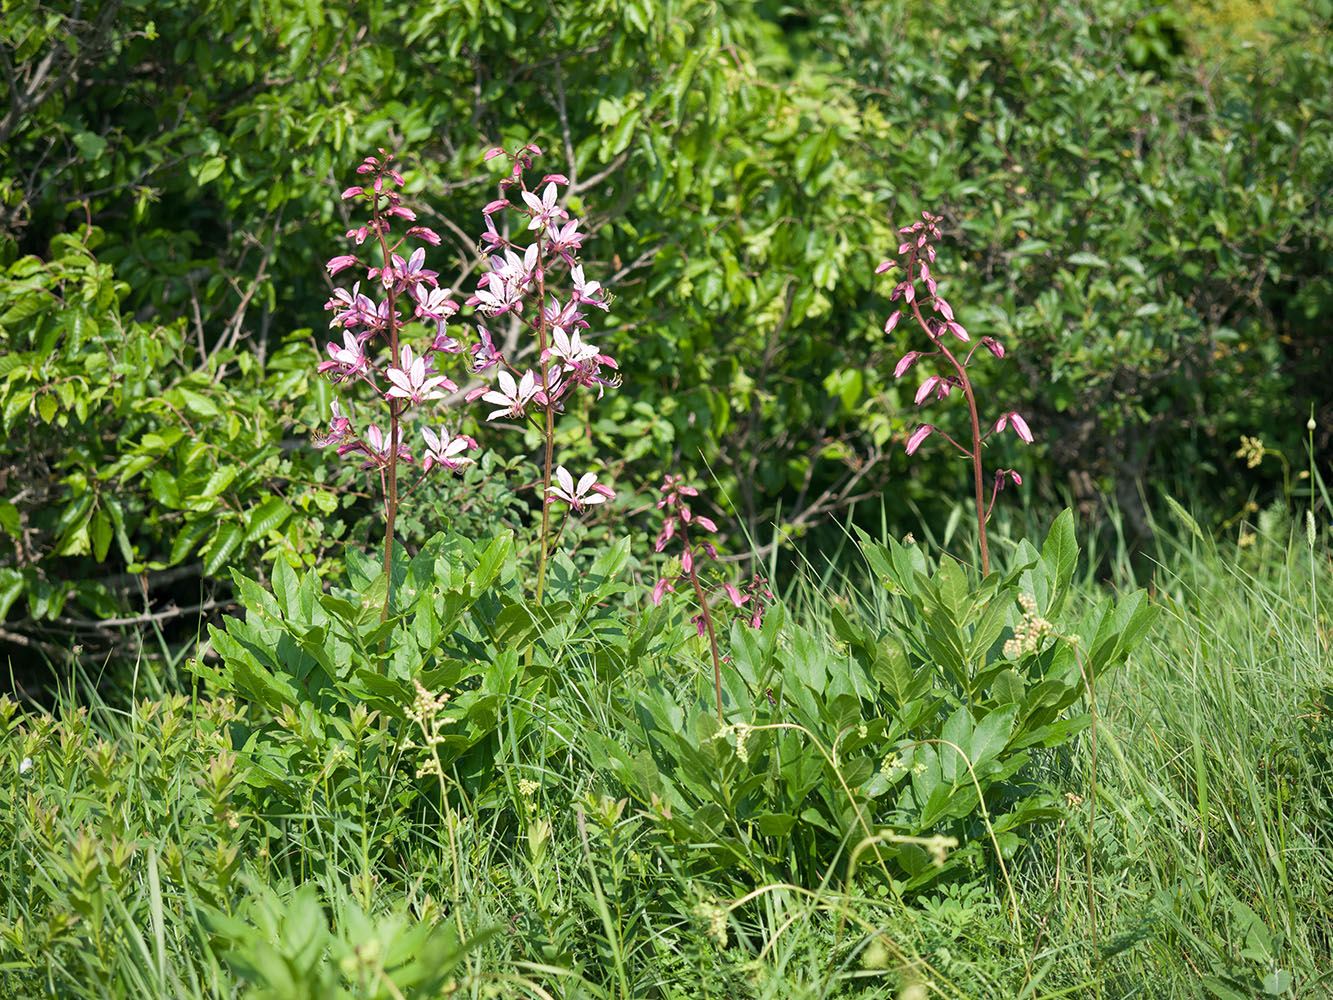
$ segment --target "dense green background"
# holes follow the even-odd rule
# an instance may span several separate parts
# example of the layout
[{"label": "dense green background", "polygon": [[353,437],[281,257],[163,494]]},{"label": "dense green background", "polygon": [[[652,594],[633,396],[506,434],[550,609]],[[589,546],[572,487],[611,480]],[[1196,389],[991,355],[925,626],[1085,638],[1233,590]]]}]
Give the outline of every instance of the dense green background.
[{"label": "dense green background", "polygon": [[[260,572],[274,553],[308,565],[373,532],[366,497],[324,488],[339,476],[306,442],[329,395],[313,376],[329,288],[321,263],[343,249],[347,219],[337,197],[362,155],[381,145],[401,152],[417,209],[447,237],[431,261],[447,281],[467,272],[497,174],[480,161],[488,145],[536,140],[547,152],[541,166],[568,173],[593,230],[584,264],[617,295],[599,335],[621,361],[626,385],[589,413],[570,413],[562,442],[610,459],[626,513],[669,468],[709,482],[735,550],[806,532],[850,504],[905,531],[932,520],[967,483],[964,462],[902,455],[917,410],[890,374],[913,332],[881,333],[891,281],[872,270],[895,246],[893,230],[927,208],[944,216],[943,289],[972,333],[999,336],[1011,356],[976,366],[991,413],[1021,409],[1039,434],[1036,448],[993,451],[992,462],[1022,470],[1037,518],[1071,496],[1088,516],[1116,504],[1132,536],[1144,528],[1142,498],[1164,490],[1193,497],[1207,526],[1304,485],[1283,464],[1304,465],[1305,421],[1314,408],[1316,456],[1326,465],[1330,447],[1328,318],[1333,301],[1333,106],[1329,4],[1165,6],[1122,0],[1059,4],[789,4],[684,0],[431,0],[414,4],[100,0],[69,14],[26,0],[0,2],[0,407],[6,439],[0,479],[0,604],[7,641],[53,656],[79,642],[100,657],[112,641],[98,619],[138,616],[170,594],[185,613],[137,625],[116,647],[130,654],[155,627],[168,648],[230,592],[217,582],[228,565]],[[1251,469],[1233,455],[1244,433],[1282,453]],[[482,438],[497,463],[515,458],[513,440]],[[508,502],[492,495],[472,516],[485,520]],[[937,403],[930,420],[960,417]]]}]

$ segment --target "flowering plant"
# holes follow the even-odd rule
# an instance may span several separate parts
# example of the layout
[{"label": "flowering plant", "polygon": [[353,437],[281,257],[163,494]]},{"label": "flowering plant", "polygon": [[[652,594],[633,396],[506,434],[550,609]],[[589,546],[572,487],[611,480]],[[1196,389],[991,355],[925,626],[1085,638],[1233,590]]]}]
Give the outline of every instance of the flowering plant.
[{"label": "flowering plant", "polygon": [[[666,593],[674,593],[676,584],[686,580],[692,586],[700,611],[691,619],[700,637],[707,635],[713,662],[717,711],[719,722],[723,721],[721,678],[721,659],[706,590],[699,576],[698,567],[701,558],[717,560],[717,549],[711,541],[690,536],[694,527],[715,534],[718,525],[710,518],[692,511],[689,500],[700,495],[697,489],[686,484],[681,476],[666,475],[659,489],[662,494],[656,507],[664,512],[663,524],[654,546],[656,552],[663,552],[673,538],[679,538],[682,548],[679,573],[669,573],[658,579],[652,593],[652,603],[659,606]],[[762,577],[755,575],[744,593],[729,581],[722,586],[726,596],[738,610],[748,605],[748,622],[753,629],[761,627],[765,607],[775,599]]]},{"label": "flowering plant", "polygon": [[[906,275],[891,292],[891,302],[901,299],[904,304],[889,316],[883,330],[890,334],[908,311],[932,344],[932,350],[907,352],[898,362],[893,373],[899,379],[925,358],[942,357],[946,363],[945,374],[931,374],[923,381],[915,395],[916,405],[948,397],[953,389],[960,388],[968,405],[971,427],[971,447],[962,444],[933,424],[919,424],[908,437],[905,450],[911,456],[932,433],[937,433],[973,462],[974,486],[983,575],[990,571],[986,527],[999,491],[1010,481],[1021,486],[1022,478],[1016,470],[998,469],[994,474],[989,505],[985,503],[981,447],[989,437],[1011,427],[1021,440],[1030,444],[1034,438],[1025,418],[1013,410],[1002,414],[984,434],[973,387],[967,371],[978,348],[983,346],[997,358],[1005,357],[1005,348],[990,335],[973,342],[965,328],[957,321],[951,305],[938,293],[938,284],[931,270],[936,258],[935,241],[942,237],[938,225],[942,218],[923,211],[922,219],[897,231],[902,240],[897,250],[898,260],[887,260],[876,267],[876,275],[900,266]],[[961,358],[950,345],[949,337],[971,346]],[[918,295],[916,283],[920,279],[928,293],[924,298]],[[927,318],[922,311],[923,304],[936,315]]]},{"label": "flowering plant", "polygon": [[[477,340],[469,348],[468,374],[495,378],[465,393],[464,399],[491,404],[488,420],[506,418],[534,423],[544,440],[542,521],[536,595],[541,600],[551,539],[550,503],[563,502],[569,511],[582,511],[616,495],[590,472],[577,479],[554,459],[555,417],[580,386],[602,392],[619,384],[616,362],[583,339],[589,308],[608,309],[609,301],[599,282],[587,278],[577,256],[585,235],[561,204],[559,187],[569,182],[562,174],[543,176],[535,192],[523,180],[540,150],[529,143],[511,154],[494,147],[485,159],[509,155],[512,169],[500,183],[502,195],[517,187],[518,203],[504,196],[484,206],[485,230],[481,237],[484,269],[467,303],[478,313]],[[369,240],[379,248],[379,264],[365,264],[354,254],[337,255],[325,265],[331,276],[364,265],[366,281],[382,291],[378,301],[356,285],[337,289],[325,307],[334,314],[329,326],[343,330],[341,342],[331,342],[318,371],[335,383],[367,382],[388,408],[388,434],[376,423],[359,424],[334,401],[328,430],[316,439],[323,446],[337,445],[337,454],[364,456],[363,468],[379,473],[385,504],[384,572],[389,573],[400,501],[399,464],[420,464],[422,474],[407,492],[437,467],[456,471],[471,462],[478,443],[469,435],[423,426],[419,453],[402,432],[407,410],[451,397],[460,387],[436,367],[442,356],[464,353],[464,345],[448,331],[449,320],[461,310],[450,289],[439,287],[438,273],[425,267],[425,247],[416,247],[405,260],[398,252],[408,237],[435,247],[441,240],[431,228],[412,224],[397,241],[390,235],[394,220],[416,221],[415,213],[401,202],[402,175],[392,166],[393,155],[381,150],[357,168],[370,182],[345,189],[342,198],[366,202],[371,218],[346,233],[359,247]],[[419,353],[400,341],[406,308],[431,331],[431,339]],[[527,243],[495,223],[508,208],[526,217]],[[552,293],[550,278],[563,269],[573,288],[563,304]],[[498,347],[488,326],[504,316],[508,331]],[[380,360],[374,347],[377,337],[387,348],[387,360]],[[519,368],[519,362],[535,355],[535,365]]]},{"label": "flowering plant", "polygon": [[[388,408],[388,434],[377,423],[358,423],[334,400],[328,431],[315,439],[322,446],[336,446],[338,456],[353,454],[365,457],[361,468],[375,472],[380,479],[385,511],[384,573],[388,578],[392,561],[396,519],[401,498],[398,466],[417,462],[413,447],[403,433],[403,420],[409,409],[445,398],[459,387],[435,368],[439,355],[461,352],[458,342],[446,334],[448,320],[459,311],[448,289],[439,288],[438,273],[425,267],[425,247],[417,246],[405,260],[398,252],[409,238],[436,247],[441,238],[428,227],[417,225],[415,211],[401,203],[402,175],[392,165],[395,156],[380,149],[379,156],[367,156],[356,171],[368,181],[343,190],[342,200],[365,203],[370,218],[345,234],[359,247],[368,241],[379,250],[379,264],[363,261],[355,254],[336,255],[325,265],[331,277],[354,267],[365,267],[365,281],[381,297],[377,300],[356,281],[351,290],[339,287],[325,305],[333,314],[329,327],[342,330],[341,343],[330,342],[318,372],[336,384],[365,382]],[[421,480],[435,468],[457,470],[474,460],[467,453],[479,447],[472,437],[426,426],[422,428]],[[401,339],[405,309],[417,320],[435,326],[433,340],[419,355]],[[392,229],[395,219],[411,223],[403,237],[393,238]],[[390,600],[387,590],[380,618],[387,618]],[[377,347],[387,348],[387,356],[381,360]]]},{"label": "flowering plant", "polygon": [[[484,154],[487,161],[506,155],[511,163],[508,175],[500,183],[501,197],[484,206],[485,229],[480,238],[486,265],[467,303],[491,324],[503,317],[509,327],[499,347],[487,325],[478,322],[479,341],[471,347],[473,375],[493,371],[497,387],[482,386],[466,395],[493,405],[487,420],[506,418],[534,423],[543,439],[542,519],[535,598],[542,599],[551,542],[550,503],[562,502],[568,511],[582,511],[616,495],[590,471],[577,478],[555,460],[555,420],[577,389],[596,389],[597,397],[620,384],[616,361],[582,338],[589,328],[588,309],[609,310],[609,298],[599,282],[587,279],[577,254],[586,236],[561,202],[560,187],[570,183],[563,174],[547,174],[530,190],[524,178],[541,149],[529,143],[510,153],[497,146]],[[563,272],[571,287],[564,303],[555,295],[553,278]],[[507,209],[527,218],[515,236],[504,222]],[[515,188],[519,200],[511,201]]]}]

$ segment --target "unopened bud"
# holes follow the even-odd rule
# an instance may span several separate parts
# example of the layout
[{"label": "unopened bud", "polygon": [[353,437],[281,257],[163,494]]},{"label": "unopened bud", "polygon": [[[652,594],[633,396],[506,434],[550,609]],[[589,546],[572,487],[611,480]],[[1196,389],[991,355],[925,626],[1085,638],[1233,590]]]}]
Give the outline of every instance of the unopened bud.
[{"label": "unopened bud", "polygon": [[1313,432],[1316,428],[1317,424],[1313,416],[1308,419],[1306,426],[1308,431]]}]

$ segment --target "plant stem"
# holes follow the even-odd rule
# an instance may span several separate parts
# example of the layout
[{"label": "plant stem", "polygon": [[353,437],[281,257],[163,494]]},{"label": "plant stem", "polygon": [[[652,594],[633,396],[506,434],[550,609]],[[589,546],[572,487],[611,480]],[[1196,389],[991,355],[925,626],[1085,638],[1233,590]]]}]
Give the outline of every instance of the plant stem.
[{"label": "plant stem", "polygon": [[[396,513],[399,505],[397,473],[401,407],[398,400],[390,399],[389,457],[387,470],[386,517],[383,568],[386,580],[386,590],[380,618],[382,623],[388,619],[392,590],[392,561],[395,538]],[[399,364],[399,328],[395,300],[395,289],[390,284],[386,289],[388,309],[388,330],[390,349],[390,364]],[[379,199],[375,198],[372,216],[382,253],[383,268],[391,268],[392,257],[383,226],[380,222]]]},{"label": "plant stem", "polygon": [[[542,601],[549,553],[550,511],[548,502],[554,452],[554,402],[550,397],[549,358],[545,356],[547,348],[547,332],[544,289],[544,272],[539,264],[536,274],[538,291],[537,300],[538,315],[537,322],[538,348],[541,367],[543,392],[546,398],[543,432],[544,442],[543,479],[540,499],[542,510],[542,519],[536,593],[535,597],[538,604]],[[537,239],[539,262],[542,258],[540,234]]]},{"label": "plant stem", "polygon": [[[693,560],[691,560],[689,576],[698,601],[709,642],[713,664],[717,713],[719,724],[725,725],[724,717],[721,684],[721,665],[715,631],[708,603]],[[681,528],[681,537],[686,553],[692,553],[687,530],[683,522]]]},{"label": "plant stem", "polygon": [[[975,493],[983,578],[989,574],[989,560],[986,527],[986,512],[984,504],[983,474],[980,450],[982,445],[978,412],[971,384],[964,371],[963,378],[963,389],[969,405],[973,436],[973,448],[972,455]],[[945,353],[952,360],[959,371],[963,372],[962,368],[946,349]]]},{"label": "plant stem", "polygon": [[[919,303],[914,294],[911,305],[914,316],[918,323],[957,372],[968,404],[972,431],[972,448],[969,454],[973,465],[975,497],[983,578],[989,573],[989,559],[986,526],[988,512],[985,507],[981,453],[981,434],[978,410],[972,385],[964,364],[960,362],[944,342],[942,332],[938,335],[931,333],[931,328],[921,313]],[[909,259],[907,271],[909,282],[916,267],[916,254],[914,250]]]},{"label": "plant stem", "polygon": [[1090,747],[1088,802],[1089,809],[1085,848],[1085,876],[1087,884],[1087,900],[1089,927],[1089,940],[1092,951],[1092,962],[1094,966],[1096,996],[1100,999],[1103,994],[1102,977],[1098,957],[1098,936],[1095,886],[1093,880],[1093,841],[1095,830],[1097,795],[1097,783],[1098,719],[1095,688],[1095,677],[1090,671],[1077,644],[1070,643],[1087,690],[1091,725],[1089,729]]}]

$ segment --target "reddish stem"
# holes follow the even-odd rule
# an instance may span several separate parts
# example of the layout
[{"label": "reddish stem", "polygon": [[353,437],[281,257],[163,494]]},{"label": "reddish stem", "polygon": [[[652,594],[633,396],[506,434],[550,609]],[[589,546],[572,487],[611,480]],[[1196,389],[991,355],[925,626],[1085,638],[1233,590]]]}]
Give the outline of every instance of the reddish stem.
[{"label": "reddish stem", "polygon": [[688,574],[699,604],[705,627],[709,640],[714,672],[716,703],[719,725],[725,725],[724,720],[721,681],[721,667],[716,635],[704,589],[698,576],[692,548],[689,541],[687,524],[682,519],[680,531],[685,553],[691,557]]},{"label": "reddish stem", "polygon": [[[965,367],[943,341],[943,331],[938,335],[931,333],[931,329],[921,312],[915,290],[910,304],[916,320],[957,372],[968,404],[972,430],[973,447],[970,455],[973,464],[975,497],[983,577],[989,574],[989,559],[986,529],[987,513],[985,508],[981,454],[981,435],[978,411],[972,386]],[[914,284],[917,258],[917,253],[915,247],[909,254],[907,279],[909,286]]]},{"label": "reddish stem", "polygon": [[[387,620],[391,601],[392,561],[396,527],[396,515],[399,504],[397,469],[398,461],[401,405],[397,399],[389,399],[390,417],[386,499],[386,533],[384,546],[383,569],[386,579],[386,592],[381,612],[381,622]],[[399,327],[395,301],[396,293],[392,283],[386,286],[388,310],[388,330],[391,364],[396,366],[399,361]],[[383,268],[387,270],[392,267],[392,256],[381,220],[379,197],[373,199],[372,220],[382,251]]]}]

